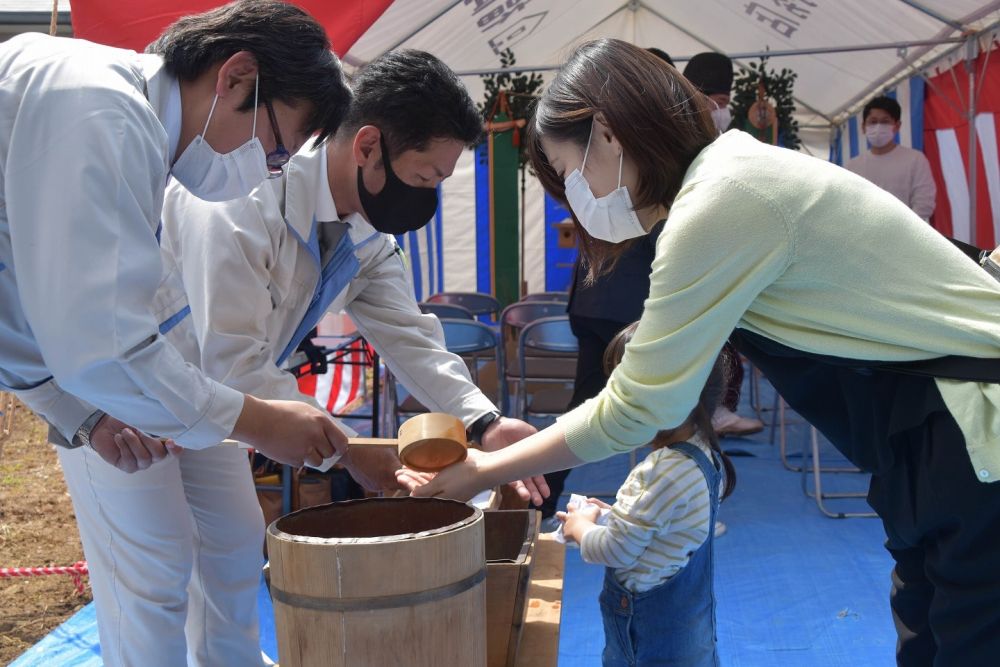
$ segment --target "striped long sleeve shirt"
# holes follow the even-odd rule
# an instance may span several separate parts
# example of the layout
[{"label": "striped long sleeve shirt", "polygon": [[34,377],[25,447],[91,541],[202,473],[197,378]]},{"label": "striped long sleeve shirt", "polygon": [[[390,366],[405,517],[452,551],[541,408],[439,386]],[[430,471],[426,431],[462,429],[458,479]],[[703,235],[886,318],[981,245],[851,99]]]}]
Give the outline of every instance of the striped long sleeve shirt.
[{"label": "striped long sleeve shirt", "polygon": [[[617,580],[628,590],[639,593],[649,590],[670,578],[687,565],[690,557],[706,540],[710,529],[710,495],[706,479],[695,461],[679,451],[666,447],[653,451],[631,471],[618,493],[605,526],[593,526],[582,536],[581,555],[586,562],[614,567]],[[708,445],[696,436],[690,441],[711,456]]]}]

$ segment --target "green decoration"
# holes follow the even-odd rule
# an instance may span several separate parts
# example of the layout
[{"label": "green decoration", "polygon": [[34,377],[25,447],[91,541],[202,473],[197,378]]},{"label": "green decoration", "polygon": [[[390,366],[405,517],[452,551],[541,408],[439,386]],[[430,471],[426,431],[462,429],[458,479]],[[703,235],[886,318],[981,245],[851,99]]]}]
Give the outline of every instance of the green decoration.
[{"label": "green decoration", "polygon": [[[491,267],[491,280],[494,296],[504,305],[517,302],[524,291],[524,200],[525,174],[528,162],[523,139],[524,128],[544,79],[538,74],[515,74],[506,71],[482,76],[485,92],[484,102],[477,106],[483,115],[488,136],[489,150],[484,152],[490,168],[490,219],[492,256]],[[507,69],[515,65],[516,59],[511,49],[507,49],[500,54],[502,68]],[[519,170],[521,183],[520,212],[519,217],[518,174]]]},{"label": "green decoration", "polygon": [[[802,144],[798,136],[798,122],[794,119],[795,107],[792,90],[798,74],[784,67],[780,72],[768,68],[766,55],[757,63],[750,63],[735,76],[731,108],[733,119],[730,127],[746,131],[762,141],[795,150]],[[776,128],[772,123],[776,119]]]}]

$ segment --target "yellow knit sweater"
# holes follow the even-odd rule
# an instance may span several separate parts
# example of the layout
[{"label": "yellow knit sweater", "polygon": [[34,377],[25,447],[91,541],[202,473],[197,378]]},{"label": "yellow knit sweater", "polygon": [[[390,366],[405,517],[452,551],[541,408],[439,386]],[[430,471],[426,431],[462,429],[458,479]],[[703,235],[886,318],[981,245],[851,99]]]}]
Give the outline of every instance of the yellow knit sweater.
[{"label": "yellow knit sweater", "polygon": [[[703,150],[688,169],[657,244],[649,294],[636,335],[602,393],[561,418],[569,447],[584,460],[598,460],[650,441],[657,430],[678,426],[692,410],[718,351],[736,326],[806,352],[855,359],[903,362],[949,355],[1000,358],[1000,285],[888,192],[839,167],[799,153],[763,144],[738,131],[729,131]],[[981,481],[1000,479],[1000,385],[937,380],[942,396],[964,433],[972,462]]]}]

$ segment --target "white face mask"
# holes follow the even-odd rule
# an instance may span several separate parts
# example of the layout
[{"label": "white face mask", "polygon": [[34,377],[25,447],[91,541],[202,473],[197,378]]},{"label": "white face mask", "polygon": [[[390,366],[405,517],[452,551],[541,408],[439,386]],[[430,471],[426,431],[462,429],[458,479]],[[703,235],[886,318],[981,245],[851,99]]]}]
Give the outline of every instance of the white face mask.
[{"label": "white face mask", "polygon": [[865,132],[866,138],[871,145],[877,148],[881,148],[887,145],[894,140],[894,125],[874,124],[866,125]]},{"label": "white face mask", "polygon": [[717,129],[720,134],[726,132],[732,120],[731,113],[727,105],[727,107],[716,108],[711,110],[712,119]]},{"label": "white face mask", "polygon": [[602,198],[596,198],[582,174],[586,164],[593,132],[593,124],[581,168],[573,171],[565,180],[566,198],[572,210],[588,234],[597,239],[613,243],[617,243],[646,234],[646,230],[642,227],[634,210],[627,188],[621,186],[621,177],[623,161],[623,153],[620,157],[618,188]]},{"label": "white face mask", "polygon": [[251,137],[249,141],[229,153],[221,154],[215,151],[204,138],[218,99],[216,94],[201,134],[197,135],[176,161],[171,169],[171,174],[190,192],[201,199],[214,202],[231,200],[246,196],[268,177],[266,154],[256,134],[256,122],[259,82],[259,75],[255,84],[254,117]]}]

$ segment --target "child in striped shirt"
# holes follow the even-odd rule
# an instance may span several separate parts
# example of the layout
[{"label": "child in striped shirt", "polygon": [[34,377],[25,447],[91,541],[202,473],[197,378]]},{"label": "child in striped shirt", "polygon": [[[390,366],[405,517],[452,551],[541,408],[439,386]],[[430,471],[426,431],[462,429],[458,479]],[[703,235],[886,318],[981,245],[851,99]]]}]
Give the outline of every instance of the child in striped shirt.
[{"label": "child in striped shirt", "polygon": [[[730,495],[736,482],[732,464],[719,447],[710,419],[725,392],[724,359],[720,354],[693,411],[679,427],[659,432],[651,444],[653,451],[631,471],[618,493],[604,526],[595,524],[600,508],[609,506],[599,500],[589,499],[598,506],[558,513],[567,539],[578,541],[584,561],[607,566],[600,602],[606,638],[603,660],[604,667],[658,665],[717,666],[713,580],[713,528],[720,499]],[[620,362],[637,322],[619,333],[604,352],[607,373]]]}]

